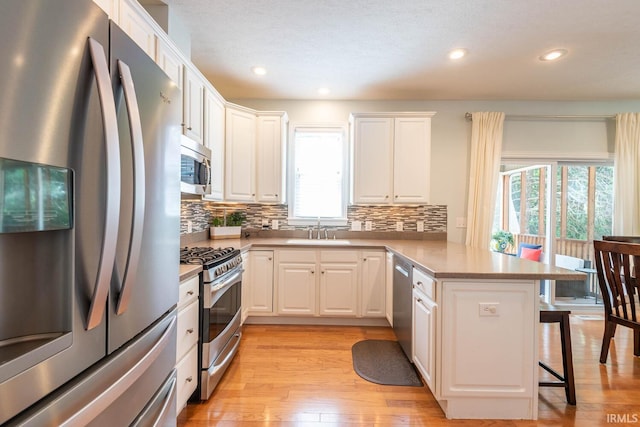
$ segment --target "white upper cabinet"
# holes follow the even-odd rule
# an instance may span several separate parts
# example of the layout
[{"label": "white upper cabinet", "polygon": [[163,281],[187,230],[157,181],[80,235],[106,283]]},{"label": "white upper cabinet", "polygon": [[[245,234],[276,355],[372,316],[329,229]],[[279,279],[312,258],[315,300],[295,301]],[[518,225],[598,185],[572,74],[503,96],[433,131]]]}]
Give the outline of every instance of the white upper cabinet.
[{"label": "white upper cabinet", "polygon": [[121,0],[120,7],[118,24],[151,58],[155,58],[156,52],[156,32],[152,24],[153,20],[135,0]]},{"label": "white upper cabinet", "polygon": [[354,134],[353,184],[354,202],[363,204],[372,203],[370,204],[390,203],[393,193],[393,119],[384,117],[364,117],[355,119],[352,130]]},{"label": "white upper cabinet", "polygon": [[175,84],[179,88],[183,89],[184,75],[184,64],[175,48],[165,41],[158,37],[157,39],[156,52],[155,59],[156,57],[156,62],[160,67]]},{"label": "white upper cabinet", "polygon": [[195,68],[190,65],[186,65],[184,69],[183,114],[183,134],[200,143],[203,143],[203,122],[204,116],[203,112],[204,104],[204,82]]},{"label": "white upper cabinet", "polygon": [[427,203],[429,198],[430,182],[431,119],[423,117],[402,117],[394,119],[394,178],[393,182],[394,190],[394,203]]},{"label": "white upper cabinet", "polygon": [[108,17],[113,20],[117,23],[119,16],[119,8],[120,0],[94,0],[92,1],[101,7],[103,11],[107,13]]},{"label": "white upper cabinet", "polygon": [[222,201],[224,197],[225,159],[225,106],[223,100],[215,91],[208,87],[205,90],[204,119],[204,143],[211,151],[211,182],[210,193],[203,197],[206,199]]},{"label": "white upper cabinet", "polygon": [[431,139],[430,124],[433,113],[364,113],[352,114],[351,118],[353,151],[352,190],[352,202],[356,204],[385,204],[400,203],[427,204],[429,197],[430,155]]},{"label": "white upper cabinet", "polygon": [[283,203],[285,199],[285,171],[286,157],[285,143],[287,124],[287,115],[283,112],[257,112],[256,173],[257,201],[264,203]]},{"label": "white upper cabinet", "polygon": [[228,104],[226,109],[225,178],[225,200],[250,202],[256,200],[255,180],[256,114],[250,110],[234,105]]}]

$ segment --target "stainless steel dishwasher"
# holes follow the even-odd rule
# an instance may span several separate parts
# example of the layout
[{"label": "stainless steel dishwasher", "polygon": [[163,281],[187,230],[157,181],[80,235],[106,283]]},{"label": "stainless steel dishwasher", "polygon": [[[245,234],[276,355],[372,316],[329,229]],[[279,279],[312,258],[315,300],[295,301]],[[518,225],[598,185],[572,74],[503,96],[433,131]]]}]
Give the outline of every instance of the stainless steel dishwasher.
[{"label": "stainless steel dishwasher", "polygon": [[412,280],[411,276],[412,266],[409,262],[395,255],[394,256],[393,285],[393,326],[394,332],[399,343],[410,361],[412,360]]}]

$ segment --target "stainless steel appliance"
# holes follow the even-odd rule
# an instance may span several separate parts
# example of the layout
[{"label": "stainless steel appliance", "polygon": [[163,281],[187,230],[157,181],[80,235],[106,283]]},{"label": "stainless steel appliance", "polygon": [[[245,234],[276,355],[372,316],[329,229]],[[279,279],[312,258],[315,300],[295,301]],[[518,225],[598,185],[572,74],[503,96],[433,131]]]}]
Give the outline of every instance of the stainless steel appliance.
[{"label": "stainless steel appliance", "polygon": [[239,250],[231,248],[194,247],[189,249],[182,249],[180,258],[182,263],[203,264],[203,287],[200,292],[200,339],[199,366],[201,374],[194,397],[198,399],[205,400],[209,398],[237,351],[242,334],[241,325],[242,259]]},{"label": "stainless steel appliance", "polygon": [[407,357],[412,361],[412,277],[411,279],[412,266],[409,262],[397,256],[394,256],[393,285],[393,328],[397,339]]},{"label": "stainless steel appliance", "polygon": [[179,144],[180,126],[177,89],[151,59],[90,0],[25,0],[0,2],[0,212],[0,425],[119,425],[142,424],[175,425],[175,401],[176,305],[178,298],[179,266],[174,257],[179,249]]},{"label": "stainless steel appliance", "polygon": [[211,165],[211,150],[199,143],[190,139],[185,136],[181,136],[181,193],[201,195],[210,193]]}]

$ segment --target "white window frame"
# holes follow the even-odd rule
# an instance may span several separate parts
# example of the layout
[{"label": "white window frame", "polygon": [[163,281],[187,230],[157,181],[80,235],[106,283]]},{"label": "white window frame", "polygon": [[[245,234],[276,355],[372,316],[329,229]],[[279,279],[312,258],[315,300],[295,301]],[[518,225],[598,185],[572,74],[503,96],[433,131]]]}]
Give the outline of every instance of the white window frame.
[{"label": "white window frame", "polygon": [[[328,226],[343,226],[348,224],[347,213],[347,207],[349,203],[350,161],[349,158],[350,153],[349,144],[348,124],[344,123],[295,123],[290,123],[289,131],[290,133],[288,140],[287,176],[288,224],[295,226],[313,226],[318,224]],[[342,211],[342,216],[334,218],[325,218],[316,219],[294,217],[293,212],[295,201],[295,187],[294,183],[295,177],[294,163],[295,153],[295,135],[296,131],[329,131],[341,131],[343,138],[343,164],[342,197],[343,202]]]}]

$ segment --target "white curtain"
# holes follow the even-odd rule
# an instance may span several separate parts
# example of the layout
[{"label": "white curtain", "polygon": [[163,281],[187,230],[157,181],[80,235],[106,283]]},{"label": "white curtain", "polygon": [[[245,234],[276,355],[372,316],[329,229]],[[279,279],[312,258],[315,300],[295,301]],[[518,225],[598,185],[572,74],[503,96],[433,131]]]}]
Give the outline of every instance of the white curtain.
[{"label": "white curtain", "polygon": [[616,128],[614,166],[615,173],[614,182],[614,235],[640,235],[640,113],[623,113],[616,115]]},{"label": "white curtain", "polygon": [[488,249],[491,236],[501,158],[504,116],[503,112],[473,112],[472,117],[471,154],[470,161],[466,245],[481,248]]}]

